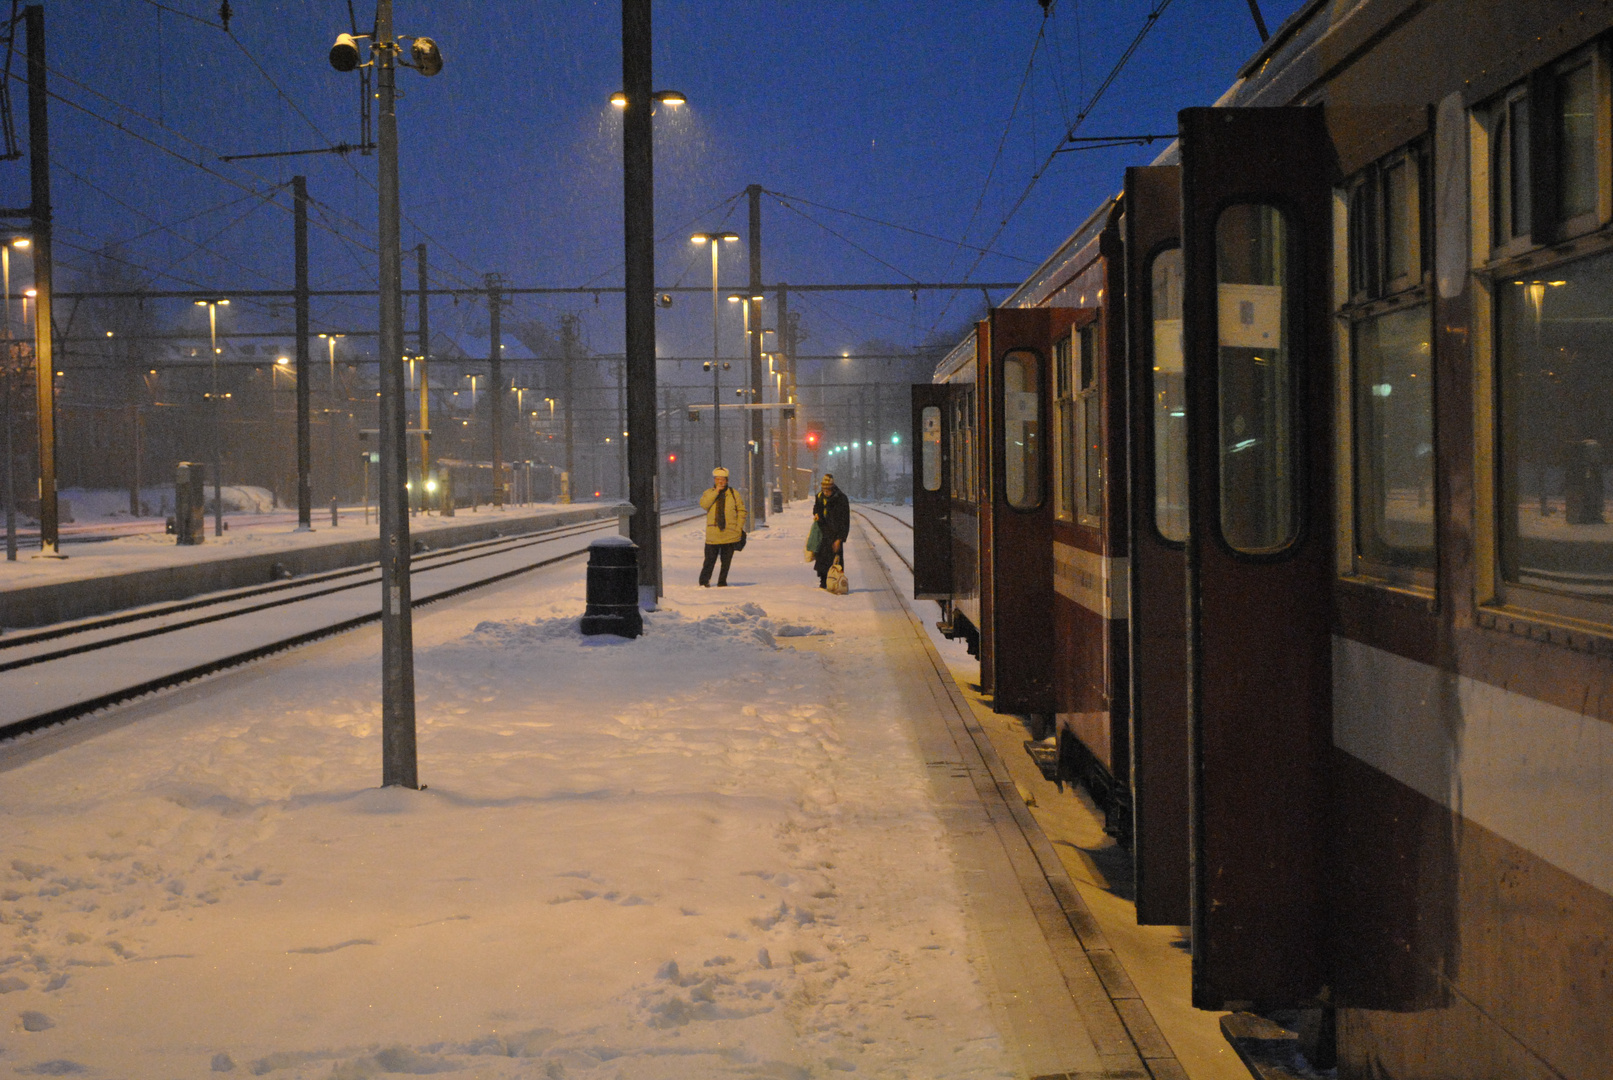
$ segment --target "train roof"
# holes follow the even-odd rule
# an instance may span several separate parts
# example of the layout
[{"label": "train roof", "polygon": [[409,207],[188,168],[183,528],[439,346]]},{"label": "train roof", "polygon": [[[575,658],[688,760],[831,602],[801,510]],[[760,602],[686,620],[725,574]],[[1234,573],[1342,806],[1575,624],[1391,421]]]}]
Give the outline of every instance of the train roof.
[{"label": "train roof", "polygon": [[933,381],[941,382],[946,380],[975,358],[977,330],[972,328],[962,341],[946,354],[934,371]]}]

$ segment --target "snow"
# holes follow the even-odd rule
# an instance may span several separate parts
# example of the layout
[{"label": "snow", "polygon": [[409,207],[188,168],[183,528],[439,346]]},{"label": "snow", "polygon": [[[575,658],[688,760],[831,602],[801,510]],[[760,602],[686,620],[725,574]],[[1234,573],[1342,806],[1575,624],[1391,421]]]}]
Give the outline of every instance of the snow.
[{"label": "snow", "polygon": [[692,524],[666,535],[667,594],[638,640],[580,636],[584,563],[576,559],[415,613],[421,791],[379,788],[378,632],[360,630],[158,698],[0,748],[0,1018],[0,1067],[35,1075],[365,1077],[392,1073],[541,1078],[832,1077],[976,1078],[1017,1075],[982,985],[986,964],[890,662],[876,627],[872,568],[848,559],[856,592],[830,597],[801,560],[806,514],[795,508],[753,533],[725,590],[695,586],[703,536]]}]

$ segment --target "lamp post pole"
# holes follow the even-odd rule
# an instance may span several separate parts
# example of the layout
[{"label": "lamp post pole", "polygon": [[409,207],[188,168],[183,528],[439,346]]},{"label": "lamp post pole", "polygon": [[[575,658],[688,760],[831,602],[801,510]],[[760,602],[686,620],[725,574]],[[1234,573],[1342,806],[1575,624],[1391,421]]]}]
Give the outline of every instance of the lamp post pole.
[{"label": "lamp post pole", "polygon": [[721,424],[720,373],[721,369],[720,348],[719,246],[723,242],[733,242],[738,240],[738,235],[731,232],[705,232],[692,234],[691,241],[698,244],[710,244],[712,252],[713,357],[711,363],[713,379],[713,431],[714,447],[713,468],[722,465]]},{"label": "lamp post pole", "polygon": [[294,229],[295,323],[296,343],[295,352],[298,531],[311,531],[311,428],[309,386],[309,289],[307,191],[305,176],[294,176],[292,180],[295,204]]},{"label": "lamp post pole", "polygon": [[219,350],[217,346],[216,309],[229,303],[228,299],[209,299],[195,302],[200,306],[206,306],[209,314],[211,365],[211,397],[212,457],[215,510],[215,537],[222,537],[222,515],[221,476],[222,470],[221,391],[219,379]]},{"label": "lamp post pole", "polygon": [[383,786],[418,787],[410,580],[410,545],[406,484],[407,462],[404,373],[402,354],[402,301],[397,120],[395,108],[397,43],[393,36],[393,0],[378,0],[372,54],[376,70],[379,202],[379,263],[380,472],[379,498],[382,586],[382,694]]}]

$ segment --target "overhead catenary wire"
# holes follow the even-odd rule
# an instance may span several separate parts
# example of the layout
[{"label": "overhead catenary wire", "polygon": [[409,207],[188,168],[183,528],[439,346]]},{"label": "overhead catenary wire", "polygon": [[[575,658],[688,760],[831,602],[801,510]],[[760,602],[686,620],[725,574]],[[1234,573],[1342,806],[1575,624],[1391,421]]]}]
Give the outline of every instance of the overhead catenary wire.
[{"label": "overhead catenary wire", "polygon": [[965,244],[948,237],[944,237],[907,226],[796,196],[764,189],[764,193],[782,202],[786,200],[821,209],[949,245],[959,246],[1019,262],[1035,265],[1034,261],[1022,257]]},{"label": "overhead catenary wire", "polygon": [[[986,246],[993,246],[1056,158],[1060,148],[1073,139],[1082,124],[1101,100],[1107,90],[1114,82],[1173,0],[1159,0],[1145,19],[1144,24],[1071,124],[1058,144],[1050,151],[1040,167],[1034,172],[1021,193],[1001,220]],[[980,254],[962,276],[967,281],[985,257]],[[932,329],[944,318],[950,306],[950,299],[937,317]]]}]

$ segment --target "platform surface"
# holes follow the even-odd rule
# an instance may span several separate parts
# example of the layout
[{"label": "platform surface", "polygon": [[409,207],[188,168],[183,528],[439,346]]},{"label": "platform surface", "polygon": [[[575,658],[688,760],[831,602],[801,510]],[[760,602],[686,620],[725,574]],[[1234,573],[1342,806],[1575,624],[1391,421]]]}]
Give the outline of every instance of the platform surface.
[{"label": "platform surface", "polygon": [[850,546],[851,596],[821,593],[801,551],[806,514],[793,508],[753,535],[724,589],[698,589],[700,529],[683,525],[666,536],[667,597],[638,640],[581,637],[583,562],[563,563],[415,614],[421,791],[379,790],[378,632],[362,630],[0,747],[0,803],[8,858],[0,867],[0,999],[9,1020],[0,1061],[15,1069],[140,1077],[211,1077],[227,1071],[287,1078],[438,1073],[484,1077],[935,1077],[1146,1076],[1085,956],[1028,844],[988,742],[967,733],[969,709],[860,530]]}]

